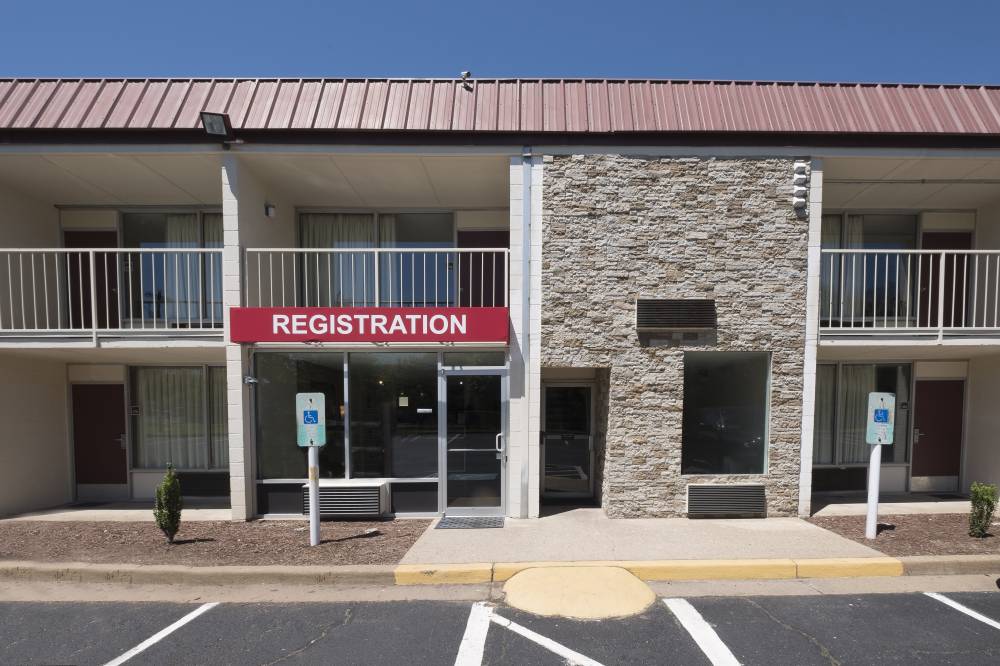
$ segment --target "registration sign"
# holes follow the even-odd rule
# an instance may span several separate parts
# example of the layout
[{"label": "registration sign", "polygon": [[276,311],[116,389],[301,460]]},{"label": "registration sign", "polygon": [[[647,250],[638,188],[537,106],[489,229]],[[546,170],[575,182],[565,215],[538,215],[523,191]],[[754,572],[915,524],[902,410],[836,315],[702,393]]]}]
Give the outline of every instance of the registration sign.
[{"label": "registration sign", "polygon": [[297,423],[297,443],[299,447],[317,447],[326,445],[325,404],[325,395],[321,393],[296,393],[295,408]]},{"label": "registration sign", "polygon": [[892,445],[894,436],[895,395],[891,393],[879,392],[870,392],[868,400],[867,422],[866,433],[866,442],[870,445]]}]

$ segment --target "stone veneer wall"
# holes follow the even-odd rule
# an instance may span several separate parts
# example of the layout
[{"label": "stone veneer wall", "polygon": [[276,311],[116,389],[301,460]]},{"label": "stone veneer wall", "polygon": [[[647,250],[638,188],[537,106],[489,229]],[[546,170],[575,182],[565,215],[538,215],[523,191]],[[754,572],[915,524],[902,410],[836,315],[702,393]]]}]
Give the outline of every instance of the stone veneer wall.
[{"label": "stone veneer wall", "polygon": [[[797,515],[806,304],[807,220],[798,218],[791,204],[793,159],[636,158],[611,155],[546,157],[544,168],[541,366],[609,368],[606,448],[603,466],[602,503],[610,517],[683,516],[688,482],[762,482],[767,486],[768,515]],[[766,475],[681,476],[681,434],[683,395],[683,355],[685,350],[771,351],[772,359],[768,462]],[[716,344],[700,346],[640,347],[634,321],[635,300],[639,297],[716,299],[719,326]]]}]

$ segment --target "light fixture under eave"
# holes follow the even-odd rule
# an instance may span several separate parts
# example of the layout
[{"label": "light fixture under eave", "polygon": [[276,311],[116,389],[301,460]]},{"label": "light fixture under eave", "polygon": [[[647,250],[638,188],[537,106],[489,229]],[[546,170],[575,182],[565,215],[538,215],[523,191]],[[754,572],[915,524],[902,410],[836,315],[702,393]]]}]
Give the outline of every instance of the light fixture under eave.
[{"label": "light fixture under eave", "polygon": [[202,124],[206,134],[211,137],[222,141],[225,148],[234,143],[243,143],[235,138],[230,120],[228,114],[203,111],[200,114]]}]

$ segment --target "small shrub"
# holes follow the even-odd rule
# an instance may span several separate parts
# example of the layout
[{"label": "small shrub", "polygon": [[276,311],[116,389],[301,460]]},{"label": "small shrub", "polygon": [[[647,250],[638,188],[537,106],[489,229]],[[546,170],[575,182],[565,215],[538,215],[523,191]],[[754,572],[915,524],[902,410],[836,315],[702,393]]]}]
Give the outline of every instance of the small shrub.
[{"label": "small shrub", "polygon": [[997,485],[974,482],[971,486],[971,511],[969,521],[969,536],[983,538],[987,536],[998,501],[998,490]]},{"label": "small shrub", "polygon": [[173,543],[175,536],[179,529],[182,509],[182,501],[180,484],[172,465],[168,464],[166,474],[156,489],[155,494],[154,516],[157,527],[163,531],[169,543]]}]

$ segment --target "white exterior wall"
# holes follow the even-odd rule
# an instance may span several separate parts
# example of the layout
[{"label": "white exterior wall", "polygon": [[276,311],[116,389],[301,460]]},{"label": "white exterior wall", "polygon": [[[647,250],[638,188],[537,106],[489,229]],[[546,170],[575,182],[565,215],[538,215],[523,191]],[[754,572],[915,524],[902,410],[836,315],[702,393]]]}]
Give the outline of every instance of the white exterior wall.
[{"label": "white exterior wall", "polygon": [[[540,379],[542,184],[543,166],[539,157],[533,158],[531,167],[530,236],[529,246],[524,248],[524,164],[521,157],[510,160],[510,315],[512,330],[510,346],[510,423],[508,440],[507,495],[507,515],[511,517],[537,517],[539,513],[540,467]],[[524,258],[527,250],[529,261],[529,312],[527,331],[524,320]],[[526,338],[528,347],[527,362],[524,353]]]},{"label": "white exterior wall", "polygon": [[1000,402],[1000,354],[974,358],[969,362],[966,392],[966,420],[965,449],[961,492],[967,492],[970,484],[975,481],[1000,484],[1000,411],[997,407]]},{"label": "white exterior wall", "polygon": [[0,247],[57,247],[61,245],[58,211],[53,205],[33,199],[0,184]]},{"label": "white exterior wall", "polygon": [[33,357],[23,357],[5,354],[0,358],[0,409],[0,418],[4,431],[0,444],[0,516],[65,504],[73,500],[69,397],[65,363]]}]

